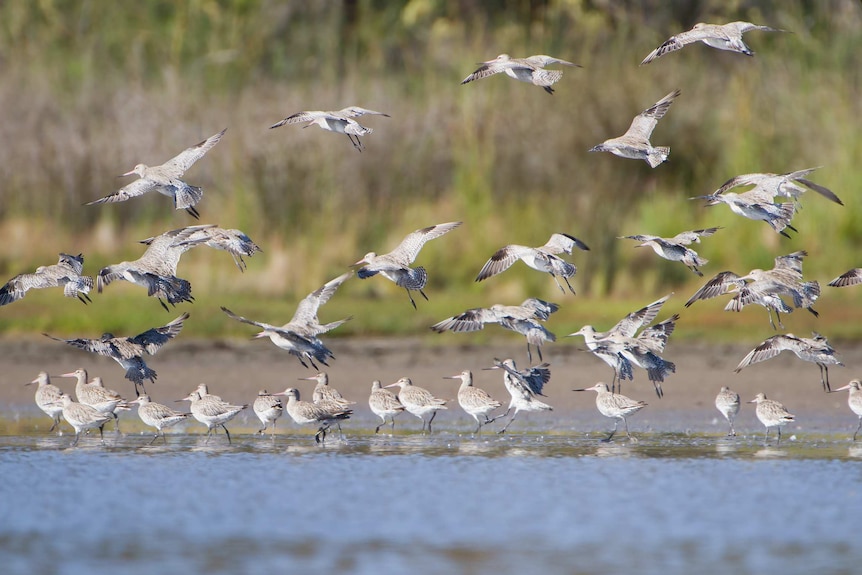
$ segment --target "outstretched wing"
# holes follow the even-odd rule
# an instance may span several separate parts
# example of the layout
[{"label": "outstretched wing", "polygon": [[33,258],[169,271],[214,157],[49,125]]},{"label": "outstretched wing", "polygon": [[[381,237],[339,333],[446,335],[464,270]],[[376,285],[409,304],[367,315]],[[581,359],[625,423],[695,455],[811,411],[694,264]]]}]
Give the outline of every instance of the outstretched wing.
[{"label": "outstretched wing", "polygon": [[122,202],[134,197],[140,196],[153,190],[157,187],[157,183],[149,179],[139,178],[111,194],[102,198],[83,204],[86,205],[92,205],[97,204]]},{"label": "outstretched wing", "polygon": [[675,90],[635,117],[625,135],[631,137],[645,140],[649,140],[652,133],[659,120],[665,115],[676,97],[680,95],[680,90]]},{"label": "outstretched wing", "polygon": [[166,174],[173,177],[179,178],[196,162],[218,143],[226,131],[226,127],[224,130],[185,150],[173,158],[164,163],[161,167]]},{"label": "outstretched wing", "polygon": [[148,353],[153,355],[164,345],[179,334],[183,327],[184,321],[189,318],[189,313],[184,313],[166,325],[161,327],[150,329],[130,339],[134,343],[138,344]]},{"label": "outstretched wing", "polygon": [[609,330],[608,334],[617,334],[626,337],[634,337],[635,333],[642,327],[651,323],[672,294],[670,294],[636,311],[630,313]]},{"label": "outstretched wing", "polygon": [[499,323],[501,318],[491,309],[481,308],[472,308],[460,314],[441,321],[429,328],[439,333],[446,331],[461,332],[471,332],[482,330],[486,323]]},{"label": "outstretched wing", "polygon": [[408,234],[402,241],[390,254],[393,258],[411,263],[415,260],[419,252],[426,242],[441,236],[460,226],[463,223],[459,221],[440,224],[420,229]]},{"label": "outstretched wing", "polygon": [[691,306],[695,301],[713,298],[725,294],[733,286],[742,287],[744,283],[737,274],[730,271],[722,271],[712,278],[703,286],[685,303],[685,307]]},{"label": "outstretched wing", "polygon": [[734,371],[737,373],[747,366],[773,358],[785,350],[796,351],[800,349],[804,343],[797,337],[788,334],[773,336],[765,340],[748,353],[743,359]]},{"label": "outstretched wing", "polygon": [[349,278],[353,275],[352,271],[341,275],[325,284],[310,294],[300,301],[292,318],[284,327],[295,323],[306,324],[312,322],[316,323],[318,318],[317,314],[320,306],[326,304],[341,285]]}]

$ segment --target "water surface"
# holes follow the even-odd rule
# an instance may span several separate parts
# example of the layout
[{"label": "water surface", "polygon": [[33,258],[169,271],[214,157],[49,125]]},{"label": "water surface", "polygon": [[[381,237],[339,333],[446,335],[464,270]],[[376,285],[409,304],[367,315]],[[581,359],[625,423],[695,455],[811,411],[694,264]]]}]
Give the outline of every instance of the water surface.
[{"label": "water surface", "polygon": [[599,433],[544,435],[536,433],[474,437],[445,430],[434,435],[358,436],[316,447],[309,435],[280,435],[274,440],[236,434],[230,447],[222,434],[206,443],[200,435],[172,434],[167,445],[146,446],[149,436],[106,434],[106,446],[95,437],[83,437],[78,448],[69,449],[70,436],[20,435],[0,437],[0,518],[0,556],[5,574],[182,572],[186,573],[293,572],[398,573],[768,573],[857,573],[862,560],[857,534],[862,498],[862,445],[853,445],[845,436],[804,435],[765,447],[761,435],[727,439],[711,434],[641,433],[639,442],[601,443]]}]

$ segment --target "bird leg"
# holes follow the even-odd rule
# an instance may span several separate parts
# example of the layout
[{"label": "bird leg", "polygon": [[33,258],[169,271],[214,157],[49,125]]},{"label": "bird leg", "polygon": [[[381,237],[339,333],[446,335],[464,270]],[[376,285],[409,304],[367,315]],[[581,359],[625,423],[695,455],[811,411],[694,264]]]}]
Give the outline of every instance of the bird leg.
[{"label": "bird leg", "polygon": [[422,289],[418,289],[419,292],[423,297],[426,301],[429,301],[429,299],[427,295],[426,295]]},{"label": "bird leg", "polygon": [[779,426],[777,427],[778,437],[776,445],[780,445],[781,435],[781,426]]},{"label": "bird leg", "polygon": [[71,445],[71,447],[73,447],[77,446],[80,436],[80,432],[76,432],[76,434],[75,439]]},{"label": "bird leg", "polygon": [[530,343],[528,341],[527,345],[528,357],[528,362],[531,366],[532,364],[532,356]]},{"label": "bird leg", "polygon": [[[510,424],[513,422],[518,412],[517,409],[504,427],[499,431],[498,430],[498,434],[502,434],[505,433]],[[507,415],[509,410],[508,409],[506,413]]]},{"label": "bird leg", "polygon": [[663,391],[661,386],[661,382],[655,381],[653,382],[655,390],[657,394],[660,399],[663,397]]},{"label": "bird leg", "polygon": [[[821,383],[825,391],[830,392],[831,388],[829,383],[828,372],[828,367],[824,364],[818,364],[821,372]],[[825,380],[824,377],[824,372],[825,374]]]},{"label": "bird leg", "polygon": [[573,295],[576,295],[576,293],[569,281],[568,277],[565,277],[564,275],[564,279],[569,289]]},{"label": "bird leg", "polygon": [[184,209],[190,214],[190,215],[196,219],[199,219],[200,216],[198,211],[196,210],[194,206],[190,206]]},{"label": "bird leg", "polygon": [[229,444],[231,444],[231,438],[228,430],[224,424],[221,424],[221,427],[225,430]]},{"label": "bird leg", "polygon": [[860,416],[859,420],[859,424],[858,424],[853,436],[853,441],[855,442],[859,431],[862,426],[862,416]]},{"label": "bird leg", "polygon": [[103,423],[100,427],[99,425],[100,437],[100,443],[104,444],[104,440],[103,433],[104,424]]},{"label": "bird leg", "polygon": [[623,417],[623,420],[627,437],[629,438],[630,442],[637,443],[638,441],[636,437],[630,435],[627,425],[627,421],[625,417]]},{"label": "bird leg", "polygon": [[167,311],[170,312],[170,310],[165,302],[164,302],[161,297],[157,298],[162,307]]},{"label": "bird leg", "polygon": [[432,430],[431,424],[436,415],[437,411],[435,410],[436,411],[432,412],[432,415],[428,422],[428,433],[431,434]]},{"label": "bird leg", "polygon": [[[556,275],[552,272],[548,272],[552,277],[554,280],[556,284],[563,294],[565,294],[565,290],[562,286],[558,280]],[[566,280],[568,284],[568,280],[566,279]],[[569,286],[570,288],[571,290],[571,286]]]},{"label": "bird leg", "polygon": [[155,442],[158,438],[160,434],[158,430],[157,431],[152,440],[147,444],[150,445],[151,445],[155,443]]},{"label": "bird leg", "polygon": [[408,288],[405,288],[408,294],[408,296],[412,305],[413,305],[414,309],[418,309],[410,291]]},{"label": "bird leg", "polygon": [[610,442],[617,430],[618,426],[618,421],[616,418],[614,421],[614,428],[608,437],[602,440],[602,442]]}]

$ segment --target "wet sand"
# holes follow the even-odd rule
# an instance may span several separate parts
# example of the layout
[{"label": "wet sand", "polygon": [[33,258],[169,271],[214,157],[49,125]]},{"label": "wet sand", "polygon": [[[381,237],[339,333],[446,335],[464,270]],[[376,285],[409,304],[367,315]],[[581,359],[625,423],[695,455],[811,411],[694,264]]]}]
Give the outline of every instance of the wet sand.
[{"label": "wet sand", "polygon": [[[831,394],[822,392],[817,365],[801,361],[787,351],[777,358],[748,367],[737,375],[732,371],[751,347],[739,345],[671,344],[664,357],[676,363],[677,371],[664,382],[664,398],[658,399],[644,371],[636,369],[634,382],[624,382],[623,394],[649,403],[648,409],[633,417],[650,420],[652,428],[660,432],[665,421],[669,431],[677,428],[673,419],[702,420],[716,427],[714,397],[722,385],[732,386],[745,402],[761,391],[786,405],[801,421],[817,422],[810,429],[840,432],[856,421],[846,405],[846,392]],[[513,357],[520,366],[528,364],[524,344],[513,340],[500,340],[484,345],[441,345],[428,338],[365,339],[330,339],[328,343],[336,357],[326,369],[332,385],[357,403],[356,416],[373,418],[366,404],[373,379],[389,384],[406,375],[440,397],[452,400],[450,414],[437,420],[456,418],[465,426],[468,420],[455,401],[458,382],[441,379],[469,368],[474,374],[474,382],[506,405],[509,400],[499,371],[482,371],[497,358]],[[146,361],[159,374],[156,384],[147,383],[147,391],[155,401],[167,403],[186,394],[202,381],[210,385],[211,390],[232,402],[250,403],[261,388],[276,392],[294,386],[309,399],[315,382],[297,380],[317,373],[300,365],[296,358],[265,341],[227,340],[174,341]],[[54,376],[83,367],[93,376],[102,376],[106,386],[134,398],[133,384],[123,378],[122,369],[114,361],[60,344],[38,339],[14,340],[0,340],[0,414],[33,405],[33,386],[23,386],[44,369]],[[552,376],[544,400],[554,407],[553,420],[558,422],[578,411],[595,423],[594,393],[572,393],[573,388],[587,387],[598,381],[610,382],[611,369],[574,342],[546,346],[543,359],[551,364]],[[862,346],[837,345],[846,367],[833,366],[830,372],[833,389],[858,376],[853,367],[862,365]],[[749,429],[758,429],[751,406],[744,406],[738,420],[749,419]],[[53,383],[65,389],[73,390],[73,379],[54,378]],[[543,414],[530,414],[523,419],[540,426]]]}]

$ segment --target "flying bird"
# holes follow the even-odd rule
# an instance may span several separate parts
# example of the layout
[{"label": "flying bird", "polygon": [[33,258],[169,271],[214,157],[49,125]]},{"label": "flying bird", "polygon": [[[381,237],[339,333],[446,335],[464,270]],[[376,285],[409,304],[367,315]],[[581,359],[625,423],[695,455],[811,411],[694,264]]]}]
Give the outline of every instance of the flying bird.
[{"label": "flying bird", "polygon": [[48,338],[65,343],[82,350],[112,358],[126,370],[125,377],[135,384],[136,395],[140,395],[138,388],[144,392],[144,380],[156,381],[156,372],[147,366],[143,358],[144,354],[154,355],[166,344],[180,333],[185,322],[189,317],[189,313],[185,313],[164,326],[150,329],[133,337],[116,337],[110,333],[106,333],[97,339],[76,338],[72,339],[62,339],[43,333]]},{"label": "flying bird", "polygon": [[530,83],[543,88],[548,94],[553,94],[554,90],[551,86],[561,79],[563,72],[559,70],[544,70],[546,66],[557,64],[573,67],[582,67],[577,64],[545,55],[536,55],[520,59],[511,57],[507,54],[501,54],[494,59],[481,63],[480,67],[464,79],[461,84],[484,78],[503,72],[510,77],[523,82]]},{"label": "flying bird", "polygon": [[199,214],[194,206],[202,199],[203,191],[200,187],[190,185],[181,179],[185,172],[219,142],[226,129],[185,150],[162,165],[150,166],[140,163],[122,176],[138,175],[139,179],[127,185],[110,195],[85,204],[86,205],[121,202],[154,191],[172,198],[176,210],[183,209],[195,218],[199,218]]},{"label": "flying bird", "polygon": [[373,132],[371,128],[360,125],[354,118],[366,115],[379,115],[389,118],[388,114],[371,110],[356,106],[351,106],[338,111],[304,111],[296,113],[270,126],[270,129],[288,125],[306,122],[305,128],[315,124],[328,131],[345,134],[349,139],[354,148],[361,152],[365,148],[358,136],[364,136]]},{"label": "flying bird", "polygon": [[505,271],[520,259],[529,267],[538,271],[549,273],[557,284],[561,291],[565,292],[557,278],[562,276],[572,294],[576,293],[568,280],[577,273],[577,267],[573,264],[564,260],[557,255],[561,253],[572,254],[573,248],[577,248],[584,251],[589,251],[589,247],[582,241],[568,234],[554,233],[545,245],[534,248],[514,244],[505,246],[494,253],[481,269],[475,281],[479,282]]},{"label": "flying bird", "polygon": [[[725,307],[725,311],[739,311],[747,305],[756,304],[766,307],[770,323],[775,330],[775,322],[781,327],[780,313],[790,314],[794,308],[804,308],[817,317],[819,313],[812,308],[820,294],[820,284],[816,281],[803,281],[802,270],[802,260],[808,253],[804,251],[798,251],[787,255],[776,257],[772,270],[753,269],[746,276],[740,276],[730,271],[723,271],[712,278],[703,286],[684,304],[687,308],[696,301],[713,298],[735,290],[735,294]],[[781,299],[782,295],[792,297],[793,308]],[[776,315],[776,322],[771,318],[773,310]]]},{"label": "flying bird", "polygon": [[790,351],[804,361],[815,363],[820,368],[821,384],[825,391],[830,391],[828,371],[828,365],[845,366],[838,357],[835,350],[829,343],[827,338],[814,331],[812,338],[797,337],[791,334],[773,336],[765,340],[758,345],[745,356],[734,371],[737,373],[750,365],[773,358],[785,350]]},{"label": "flying bird", "polygon": [[388,253],[379,255],[374,252],[369,252],[361,259],[352,265],[352,267],[361,266],[357,271],[357,276],[361,279],[369,278],[379,273],[383,276],[406,290],[415,310],[417,305],[409,291],[418,291],[427,300],[427,296],[423,290],[427,282],[427,274],[424,267],[411,268],[410,264],[414,262],[419,252],[426,242],[439,237],[463,224],[459,221],[440,224],[420,229],[408,234],[396,248]]},{"label": "flying bird", "polygon": [[691,30],[672,36],[642,60],[641,65],[648,64],[654,60],[670,52],[680,50],[685,46],[699,41],[717,49],[741,53],[750,56],[755,55],[742,39],[743,34],[749,31],[756,30],[770,32],[786,32],[783,30],[742,21],[737,21],[722,25],[699,23],[695,24]]},{"label": "flying bird", "polygon": [[774,198],[778,196],[790,198],[797,203],[800,197],[808,188],[816,192],[825,198],[840,205],[844,205],[842,201],[833,191],[806,178],[809,174],[819,168],[815,167],[782,174],[766,173],[755,173],[739,175],[728,179],[714,194],[722,194],[733,188],[743,186],[755,186],[755,189]]},{"label": "flying bird", "polygon": [[117,280],[123,280],[147,288],[149,296],[157,298],[162,306],[168,311],[167,302],[174,306],[178,303],[195,301],[191,294],[191,284],[186,280],[176,276],[177,268],[181,255],[196,245],[206,242],[207,237],[199,234],[194,242],[189,239],[192,235],[215,226],[207,225],[199,225],[172,230],[139,242],[148,246],[143,255],[135,261],[124,261],[101,269],[96,280],[97,289],[100,294],[104,287]]},{"label": "flying bird", "polygon": [[65,297],[77,297],[82,303],[86,304],[91,301],[88,295],[94,284],[93,278],[89,276],[83,276],[83,257],[81,253],[76,256],[60,253],[58,263],[53,265],[45,266],[40,266],[32,273],[20,274],[10,279],[0,290],[0,306],[10,304],[24,297],[27,291],[31,289],[42,289],[52,287],[63,287]]},{"label": "flying bird", "polygon": [[609,152],[620,157],[645,160],[652,169],[666,161],[670,152],[670,148],[665,146],[655,147],[650,143],[650,137],[658,122],[666,113],[676,97],[680,95],[680,90],[675,90],[635,117],[624,135],[607,140],[589,150],[589,152]]},{"label": "flying bird", "polygon": [[693,243],[700,243],[700,238],[713,235],[721,227],[713,227],[704,229],[682,232],[671,238],[664,238],[652,235],[639,235],[625,236],[618,239],[631,239],[642,243],[634,247],[651,247],[656,254],[665,259],[672,261],[680,261],[700,277],[704,275],[698,268],[708,263],[707,259],[703,258],[695,251],[687,246]]},{"label": "flying bird", "polygon": [[469,309],[460,314],[443,320],[431,326],[432,330],[438,333],[442,333],[446,331],[461,332],[475,332],[483,329],[486,324],[498,324],[502,327],[521,334],[527,338],[528,359],[532,363],[531,345],[536,347],[541,362],[541,346],[545,341],[556,341],[556,336],[537,322],[547,320],[551,314],[559,309],[559,305],[534,298],[529,298],[517,306],[507,306],[496,303],[489,308],[477,308]]}]

